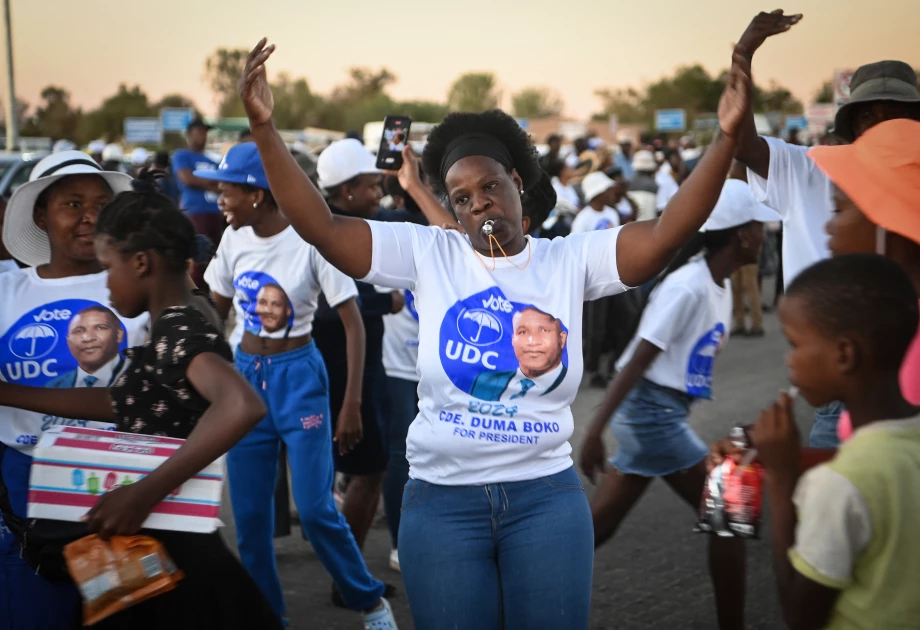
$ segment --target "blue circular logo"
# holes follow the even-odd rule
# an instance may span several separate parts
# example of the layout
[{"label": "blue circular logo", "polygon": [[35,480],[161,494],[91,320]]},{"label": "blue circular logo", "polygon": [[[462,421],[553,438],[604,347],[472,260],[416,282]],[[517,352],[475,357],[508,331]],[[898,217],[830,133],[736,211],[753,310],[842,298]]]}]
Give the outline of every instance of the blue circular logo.
[{"label": "blue circular logo", "polygon": [[612,228],[616,227],[613,221],[607,217],[603,217],[595,224],[594,230],[603,230]]},{"label": "blue circular logo", "polygon": [[556,391],[568,372],[567,328],[557,317],[533,305],[509,301],[498,287],[493,287],[457,302],[449,309],[443,318],[439,336],[439,353],[442,366],[452,383],[459,389],[478,399],[493,401],[518,401],[526,397],[534,398]]},{"label": "blue circular logo", "polygon": [[712,397],[712,374],[715,358],[719,350],[725,334],[725,326],[720,322],[698,340],[690,354],[687,368],[686,381],[687,393],[695,397],[708,399]]},{"label": "blue circular logo", "polygon": [[244,326],[246,331],[256,335],[265,335],[289,331],[294,321],[294,311],[293,306],[286,292],[272,276],[258,271],[246,271],[237,276],[233,283],[240,306],[244,313]]},{"label": "blue circular logo", "polygon": [[86,386],[109,387],[123,364],[121,353],[127,346],[127,330],[112,309],[90,300],[71,299],[52,302],[31,310],[20,318],[0,339],[0,368],[5,381],[36,386],[68,388],[75,386],[78,373],[81,369]]}]

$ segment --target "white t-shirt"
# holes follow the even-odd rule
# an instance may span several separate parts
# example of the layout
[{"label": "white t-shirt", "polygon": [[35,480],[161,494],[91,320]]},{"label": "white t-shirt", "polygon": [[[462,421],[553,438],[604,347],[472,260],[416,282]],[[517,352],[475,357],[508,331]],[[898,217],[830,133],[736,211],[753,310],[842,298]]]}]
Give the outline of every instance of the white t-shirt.
[{"label": "white t-shirt", "polygon": [[20,268],[15,260],[10,259],[6,260],[0,260],[0,273],[5,273],[11,271],[15,271]]},{"label": "white t-shirt", "polygon": [[572,223],[571,232],[578,233],[612,228],[620,226],[621,222],[620,216],[618,212],[609,207],[605,206],[603,210],[599,212],[595,210],[590,206],[585,206],[578,214]]},{"label": "white t-shirt", "polygon": [[[0,378],[6,382],[37,387],[58,388],[88,387],[86,376],[93,376],[96,380],[89,379],[93,387],[109,387],[125,367],[123,352],[126,348],[144,344],[148,333],[149,315],[131,319],[119,318],[109,304],[106,273],[55,279],[41,279],[34,268],[25,268],[0,274],[0,295],[5,296],[0,305]],[[65,418],[0,406],[0,442],[29,454],[44,431],[53,426],[83,426],[112,429],[112,424]]]},{"label": "white t-shirt", "polygon": [[673,171],[669,163],[664,163],[658,172],[655,179],[658,186],[656,201],[656,208],[658,212],[663,211],[670,199],[679,191],[679,186],[672,173]]},{"label": "white t-shirt", "polygon": [[267,238],[258,237],[250,226],[235,231],[226,230],[214,258],[204,274],[205,281],[214,292],[228,298],[232,297],[236,315],[236,325],[228,341],[234,349],[242,338],[244,330],[261,337],[276,338],[301,337],[312,332],[313,316],[316,310],[319,292],[323,292],[330,306],[335,307],[358,295],[355,282],[323,259],[315,247],[303,241],[290,226],[278,234]]},{"label": "white t-shirt", "polygon": [[[409,429],[407,444],[410,477],[442,485],[475,485],[536,479],[572,467],[568,439],[574,429],[570,406],[577,393],[583,370],[582,351],[582,302],[626,291],[619,278],[616,260],[617,229],[583,233],[554,240],[528,238],[529,246],[513,257],[489,259],[479,256],[461,233],[403,223],[372,222],[373,260],[367,283],[413,291],[420,324],[419,385],[420,413]],[[520,387],[519,370],[527,372],[535,383],[555,369],[557,375],[552,383],[504,403],[508,388]]]},{"label": "white t-shirt", "polygon": [[633,212],[633,208],[629,201],[624,196],[617,204],[615,209],[620,214],[621,222],[625,220],[632,216]]},{"label": "white t-shirt", "polygon": [[557,195],[557,200],[561,200],[576,210],[582,205],[577,192],[573,186],[569,184],[563,185],[557,177],[553,177],[551,183]]},{"label": "white t-shirt", "polygon": [[712,374],[715,357],[728,340],[730,319],[732,314],[732,293],[729,279],[722,288],[714,282],[704,256],[699,256],[672,273],[653,291],[642,315],[638,330],[617,364],[618,370],[622,370],[631,359],[641,339],[646,340],[661,350],[644,374],[645,378],[659,385],[684,392],[696,398],[712,398]]},{"label": "white t-shirt", "polygon": [[765,138],[770,150],[770,164],[766,181],[748,168],[748,179],[750,188],[756,199],[777,211],[783,218],[783,263],[784,283],[787,287],[801,271],[819,261],[829,257],[830,253],[827,246],[828,236],[825,232],[825,226],[833,215],[832,184],[827,177],[807,155],[807,148],[789,144],[777,138]]},{"label": "white t-shirt", "polygon": [[[384,316],[383,361],[385,372],[389,377],[418,382],[420,378],[418,372],[419,318],[415,305],[415,300],[411,291],[404,290],[405,307],[398,313]],[[390,288],[384,290],[390,293]]]}]

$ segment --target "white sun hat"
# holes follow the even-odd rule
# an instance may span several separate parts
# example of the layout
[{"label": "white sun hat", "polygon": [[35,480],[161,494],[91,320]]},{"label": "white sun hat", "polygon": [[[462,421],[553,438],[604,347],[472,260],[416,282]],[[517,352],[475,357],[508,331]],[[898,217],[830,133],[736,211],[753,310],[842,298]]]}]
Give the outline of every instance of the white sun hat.
[{"label": "white sun hat", "polygon": [[744,225],[753,221],[764,222],[781,221],[781,217],[776,211],[757,201],[754,197],[747,183],[736,179],[728,179],[723,186],[720,196],[709,218],[700,230],[702,232],[724,230]]},{"label": "white sun hat", "polygon": [[29,182],[19,187],[13,194],[8,203],[3,224],[2,243],[14,258],[30,266],[38,266],[50,262],[51,250],[47,233],[39,228],[34,222],[34,211],[36,202],[43,191],[53,184],[66,176],[91,174],[101,176],[111,188],[114,194],[131,190],[131,177],[122,173],[102,171],[101,167],[88,155],[80,151],[73,150],[54,153],[41,160],[32,171]]},{"label": "white sun hat", "polygon": [[361,142],[355,139],[343,139],[330,144],[320,155],[317,164],[317,170],[320,187],[327,189],[332,188],[348,181],[362,174],[375,174],[381,172],[376,167],[376,161],[374,157],[364,146]]}]

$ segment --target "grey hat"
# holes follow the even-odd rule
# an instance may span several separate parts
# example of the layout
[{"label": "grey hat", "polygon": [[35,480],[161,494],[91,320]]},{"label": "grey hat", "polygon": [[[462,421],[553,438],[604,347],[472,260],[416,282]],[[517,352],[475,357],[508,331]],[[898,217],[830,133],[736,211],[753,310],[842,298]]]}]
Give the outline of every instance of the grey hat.
[{"label": "grey hat", "polygon": [[901,61],[888,60],[865,65],[858,68],[852,77],[850,85],[850,101],[839,108],[835,118],[835,133],[849,142],[854,140],[852,116],[855,106],[860,103],[888,101],[907,103],[920,103],[920,92],[918,92],[916,73],[909,65]]}]

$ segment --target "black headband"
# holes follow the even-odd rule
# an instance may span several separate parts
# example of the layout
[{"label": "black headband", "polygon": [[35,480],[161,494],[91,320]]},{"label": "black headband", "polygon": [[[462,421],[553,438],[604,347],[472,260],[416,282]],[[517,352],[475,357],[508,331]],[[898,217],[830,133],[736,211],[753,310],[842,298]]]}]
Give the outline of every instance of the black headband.
[{"label": "black headband", "polygon": [[511,154],[505,145],[492,135],[481,133],[472,133],[459,136],[448,144],[441,161],[440,174],[442,182],[446,182],[446,177],[449,170],[458,160],[471,156],[485,156],[493,159],[510,171],[513,167],[513,160]]}]

